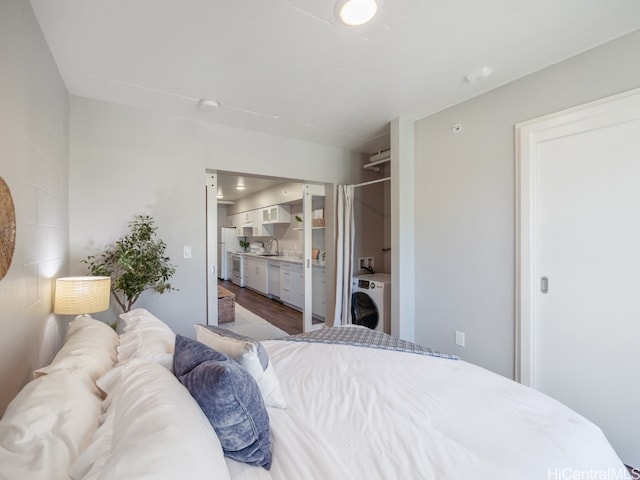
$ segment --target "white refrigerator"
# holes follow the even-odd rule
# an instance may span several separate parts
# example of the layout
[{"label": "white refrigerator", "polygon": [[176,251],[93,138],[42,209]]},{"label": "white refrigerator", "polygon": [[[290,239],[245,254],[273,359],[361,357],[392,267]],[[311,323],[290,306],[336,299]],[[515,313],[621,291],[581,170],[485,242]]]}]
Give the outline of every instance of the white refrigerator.
[{"label": "white refrigerator", "polygon": [[222,227],[219,229],[217,249],[218,271],[218,277],[224,280],[231,280],[231,265],[228,265],[227,258],[227,252],[233,252],[240,251],[239,240],[236,233],[236,228],[232,227]]}]

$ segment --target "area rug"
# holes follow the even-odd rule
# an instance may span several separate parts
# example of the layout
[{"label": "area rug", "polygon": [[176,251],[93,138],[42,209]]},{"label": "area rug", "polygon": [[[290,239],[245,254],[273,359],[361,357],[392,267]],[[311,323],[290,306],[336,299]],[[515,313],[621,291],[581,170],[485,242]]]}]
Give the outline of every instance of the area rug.
[{"label": "area rug", "polygon": [[262,318],[243,307],[236,302],[235,307],[235,321],[222,324],[219,326],[233,331],[233,332],[253,338],[257,340],[268,340],[281,338],[287,336],[287,333],[271,324]]}]

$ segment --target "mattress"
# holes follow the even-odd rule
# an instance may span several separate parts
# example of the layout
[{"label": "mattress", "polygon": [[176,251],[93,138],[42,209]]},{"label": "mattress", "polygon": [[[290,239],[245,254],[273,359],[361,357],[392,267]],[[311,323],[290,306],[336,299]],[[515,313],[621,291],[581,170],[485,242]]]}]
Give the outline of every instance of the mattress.
[{"label": "mattress", "polygon": [[270,472],[227,462],[232,478],[244,479],[257,478],[289,479],[293,478],[416,479],[522,479],[561,478],[565,475],[605,472],[624,478],[626,470],[599,428],[567,407],[541,393],[464,361],[350,346],[277,341],[265,341],[265,346],[277,372],[288,406],[286,410],[269,409],[274,442],[274,461]]}]

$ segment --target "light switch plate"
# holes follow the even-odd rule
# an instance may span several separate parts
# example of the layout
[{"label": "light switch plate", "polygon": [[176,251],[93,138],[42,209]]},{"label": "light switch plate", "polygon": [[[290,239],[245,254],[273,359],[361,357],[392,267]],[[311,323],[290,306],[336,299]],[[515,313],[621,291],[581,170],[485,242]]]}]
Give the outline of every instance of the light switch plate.
[{"label": "light switch plate", "polygon": [[464,332],[456,331],[455,332],[455,344],[462,347],[465,347],[465,336]]}]

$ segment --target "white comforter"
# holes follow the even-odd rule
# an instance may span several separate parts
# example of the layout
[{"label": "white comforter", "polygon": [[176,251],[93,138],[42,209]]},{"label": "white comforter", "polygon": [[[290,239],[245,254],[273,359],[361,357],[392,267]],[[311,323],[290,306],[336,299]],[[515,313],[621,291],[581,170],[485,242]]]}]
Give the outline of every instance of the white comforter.
[{"label": "white comforter", "polygon": [[551,398],[493,373],[465,362],[397,352],[349,346],[275,341],[266,341],[265,346],[276,369],[288,406],[286,410],[269,409],[274,443],[274,461],[270,472],[227,461],[232,478],[317,479],[471,479],[476,480],[574,478],[629,478],[621,462],[598,427]]}]

